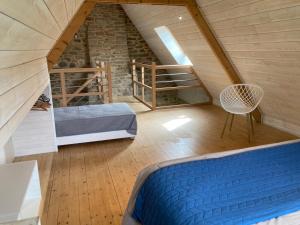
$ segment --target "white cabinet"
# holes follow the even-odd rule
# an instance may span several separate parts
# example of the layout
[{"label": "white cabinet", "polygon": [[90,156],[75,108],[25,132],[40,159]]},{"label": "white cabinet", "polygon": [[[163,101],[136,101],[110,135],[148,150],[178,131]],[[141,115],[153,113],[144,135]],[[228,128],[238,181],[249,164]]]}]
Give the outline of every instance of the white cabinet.
[{"label": "white cabinet", "polygon": [[[14,149],[15,157],[29,155],[38,154],[57,151],[56,135],[55,130],[54,116],[53,111],[52,105],[47,111],[30,111],[22,122],[16,130],[12,136],[12,140]],[[51,89],[49,85],[45,90],[44,93],[51,98]]]},{"label": "white cabinet", "polygon": [[39,216],[39,211],[41,199],[41,194],[39,178],[38,170],[37,161],[27,161],[21,162],[0,165],[0,178],[1,182],[0,189],[0,224],[7,222],[13,222],[26,219],[35,218]]}]

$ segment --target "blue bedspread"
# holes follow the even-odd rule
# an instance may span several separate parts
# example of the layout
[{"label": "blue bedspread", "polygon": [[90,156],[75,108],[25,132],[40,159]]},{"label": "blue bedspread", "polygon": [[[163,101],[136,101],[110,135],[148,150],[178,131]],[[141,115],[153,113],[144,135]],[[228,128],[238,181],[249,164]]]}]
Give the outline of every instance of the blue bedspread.
[{"label": "blue bedspread", "polygon": [[201,160],[173,165],[159,169],[151,174],[140,188],[132,217],[144,225],[249,225],[264,221],[300,210],[300,143],[290,144],[237,154],[220,158]]}]

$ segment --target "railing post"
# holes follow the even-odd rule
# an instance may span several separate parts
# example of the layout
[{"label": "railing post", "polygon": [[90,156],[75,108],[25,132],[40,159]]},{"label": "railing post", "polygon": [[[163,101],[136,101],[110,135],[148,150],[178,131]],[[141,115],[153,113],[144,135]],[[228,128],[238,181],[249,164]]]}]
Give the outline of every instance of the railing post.
[{"label": "railing post", "polygon": [[144,76],[144,72],[145,70],[143,65],[141,68],[141,81],[143,85],[142,88],[142,99],[144,102],[145,98],[145,86],[144,88],[145,81]]},{"label": "railing post", "polygon": [[101,73],[99,74],[100,76],[98,78],[98,83],[99,97],[103,100],[104,104],[105,102],[104,87],[103,86],[104,84],[103,79],[105,76],[105,63],[103,61],[100,63]]},{"label": "railing post", "polygon": [[136,70],[135,59],[133,59],[132,62],[132,86],[133,96],[136,96],[136,82],[135,84],[136,78]]},{"label": "railing post", "polygon": [[66,90],[65,80],[65,76],[64,72],[60,72],[60,80],[61,84],[62,100],[61,99],[60,103],[62,107],[66,107],[67,105]]},{"label": "railing post", "polygon": [[156,63],[154,62],[152,62],[151,70],[152,80],[152,110],[155,110],[156,108]]},{"label": "railing post", "polygon": [[108,95],[109,103],[112,103],[113,102],[112,95],[112,78],[111,67],[110,63],[107,63],[107,72],[108,88]]}]

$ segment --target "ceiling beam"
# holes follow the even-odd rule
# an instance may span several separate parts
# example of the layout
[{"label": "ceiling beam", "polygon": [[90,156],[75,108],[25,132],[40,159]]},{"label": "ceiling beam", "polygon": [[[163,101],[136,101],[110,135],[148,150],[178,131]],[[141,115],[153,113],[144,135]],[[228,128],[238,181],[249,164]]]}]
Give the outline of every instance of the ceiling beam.
[{"label": "ceiling beam", "polygon": [[170,5],[185,6],[186,3],[185,0],[86,0],[89,2],[101,3],[116,4],[142,4],[159,5]]},{"label": "ceiling beam", "polygon": [[54,46],[48,54],[47,56],[48,68],[52,69],[53,65],[58,61],[60,57],[63,53],[65,49],[68,45],[73,39],[76,32],[78,32],[78,31],[80,27],[84,22],[86,18],[90,13],[94,7],[96,3],[97,2],[91,2],[85,1],[80,7],[67,26],[60,37],[56,42]]},{"label": "ceiling beam", "polygon": [[[196,1],[197,0],[186,0],[186,6],[201,32],[207,41],[215,55],[221,64],[228,75],[232,83],[235,84],[244,83],[241,79],[239,74],[237,70],[229,58],[226,54],[222,46],[217,39],[214,34],[202,13]],[[257,108],[253,113],[254,118],[258,122],[262,122],[261,114],[259,109]]]}]

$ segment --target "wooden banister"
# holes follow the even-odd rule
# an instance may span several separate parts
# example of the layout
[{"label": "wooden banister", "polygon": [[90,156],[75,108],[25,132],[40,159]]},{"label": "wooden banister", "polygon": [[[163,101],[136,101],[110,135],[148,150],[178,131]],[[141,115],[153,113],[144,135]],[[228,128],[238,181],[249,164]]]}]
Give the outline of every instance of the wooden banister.
[{"label": "wooden banister", "polygon": [[60,103],[60,104],[62,107],[66,107],[67,105],[66,90],[65,77],[65,73],[61,71],[60,74],[60,81],[61,87],[62,99]]},{"label": "wooden banister", "polygon": [[155,110],[156,108],[156,103],[157,105],[156,99],[157,101],[156,96],[156,68],[157,66],[155,62],[152,62],[151,70],[152,82],[152,110]]},{"label": "wooden banister", "polygon": [[132,88],[133,96],[136,96],[137,93],[136,92],[137,89],[136,84],[134,81],[137,81],[136,70],[136,66],[135,59],[133,59],[131,64],[132,66],[132,86],[133,84]]},{"label": "wooden banister", "polygon": [[177,69],[191,69],[192,67],[192,65],[160,65],[156,66],[157,71],[158,70]]},{"label": "wooden banister", "polygon": [[[105,102],[105,97],[107,97],[107,102],[112,103],[112,79],[111,66],[107,63],[101,62],[101,67],[91,68],[71,68],[53,69],[49,72],[52,76],[57,74],[60,76],[61,94],[57,94],[53,93],[52,98],[60,100],[60,106],[65,107],[76,97],[100,96],[99,97],[100,100]],[[93,75],[84,79],[69,79],[71,80],[86,81],[80,85],[66,86],[66,80],[68,80],[68,76],[77,73],[81,74],[86,73],[90,74],[92,73]],[[94,80],[96,85],[92,86],[98,91],[85,91],[86,87],[90,89],[90,85]],[[76,88],[76,90],[71,93],[70,88],[72,89]],[[108,80],[105,84],[104,80]],[[105,86],[107,90],[103,90]]]},{"label": "wooden banister", "polygon": [[145,76],[144,78],[145,72],[145,68],[143,67],[141,67],[141,76],[142,90],[142,100],[145,101],[145,85],[144,87],[145,83]]},{"label": "wooden banister", "polygon": [[54,69],[50,70],[50,74],[63,72],[64,73],[80,73],[97,72],[101,72],[106,70],[103,68],[61,68],[59,69]]},{"label": "wooden banister", "polygon": [[137,67],[142,67],[150,69],[152,68],[151,65],[142,63],[139,63],[134,60],[133,59],[131,64]]},{"label": "wooden banister", "polygon": [[[158,65],[154,62],[150,65],[142,63],[139,63],[134,60],[133,59],[131,63],[132,69],[132,78],[133,96],[138,100],[153,110],[164,107],[157,107],[157,92],[170,91],[180,90],[193,88],[197,88],[201,87],[207,94],[210,100],[205,104],[211,104],[211,96],[202,82],[198,76],[195,72],[192,65]],[[157,81],[157,78],[165,76],[184,76],[186,75],[190,77],[186,78],[181,78],[173,80],[169,80]],[[151,76],[150,78],[151,86],[145,84],[145,69],[151,69]],[[151,92],[151,106],[145,99],[145,88],[148,88]],[[157,87],[157,85],[162,84],[173,84],[182,83],[184,82],[192,82],[194,83],[189,83],[185,85],[173,86],[169,86]],[[157,74],[157,70],[171,70],[170,73]],[[137,68],[141,69],[141,74],[139,77],[137,73]],[[183,106],[189,105],[193,105],[191,104],[179,104]],[[180,72],[181,69],[184,72]],[[187,73],[186,70],[190,70]],[[139,82],[139,78],[141,79]]]},{"label": "wooden banister", "polygon": [[112,77],[111,66],[108,62],[107,67],[107,73],[108,87],[109,87],[108,90],[108,95],[109,103],[112,103],[113,102],[112,95]]}]

